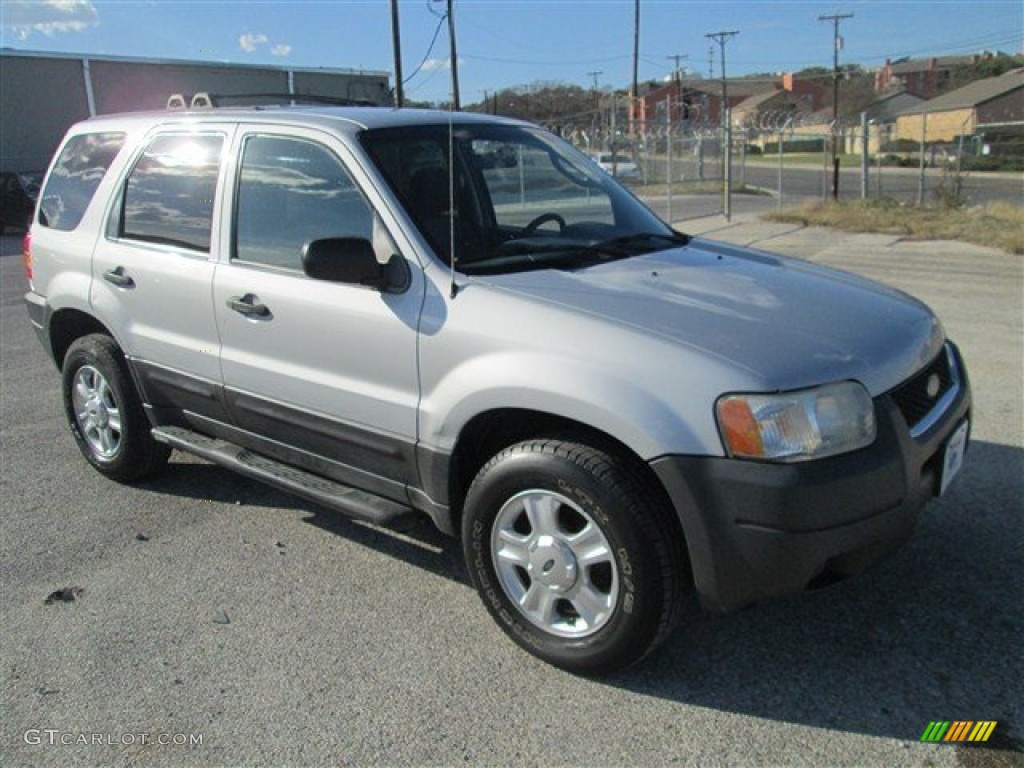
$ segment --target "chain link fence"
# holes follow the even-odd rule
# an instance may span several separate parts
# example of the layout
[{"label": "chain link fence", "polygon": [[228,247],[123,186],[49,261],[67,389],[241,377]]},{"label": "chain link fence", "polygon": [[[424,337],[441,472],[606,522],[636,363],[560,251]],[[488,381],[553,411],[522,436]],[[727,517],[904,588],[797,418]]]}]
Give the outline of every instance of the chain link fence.
[{"label": "chain link fence", "polygon": [[[796,116],[787,112],[754,115],[725,133],[720,126],[693,119],[669,125],[664,122],[633,122],[631,131],[623,119],[617,127],[595,121],[588,126],[559,126],[559,132],[645,199],[657,199],[673,221],[731,212],[733,203],[743,195],[772,196],[776,208],[832,199],[890,199],[910,205],[959,205],[970,202],[970,159],[981,153],[978,142],[967,136],[954,141],[930,141],[926,130],[920,142],[895,140],[893,125],[876,125],[864,117],[858,125],[824,122],[820,116]],[[839,159],[838,175],[833,159]]]}]

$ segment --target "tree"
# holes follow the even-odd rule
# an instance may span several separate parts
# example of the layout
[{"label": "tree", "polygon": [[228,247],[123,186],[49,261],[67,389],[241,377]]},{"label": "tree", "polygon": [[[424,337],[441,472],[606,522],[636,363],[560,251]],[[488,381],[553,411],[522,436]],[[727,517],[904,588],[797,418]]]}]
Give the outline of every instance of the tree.
[{"label": "tree", "polygon": [[942,93],[957,89],[977,80],[999,76],[1014,69],[1024,67],[1024,55],[1009,55],[998,53],[993,56],[987,56],[969,64],[962,64],[953,68],[948,83],[938,92]]},{"label": "tree", "polygon": [[594,115],[595,105],[593,92],[576,85],[546,81],[540,81],[527,85],[501,89],[484,101],[464,107],[469,112],[495,112],[501,115],[518,118],[538,123],[582,122],[587,121]]}]

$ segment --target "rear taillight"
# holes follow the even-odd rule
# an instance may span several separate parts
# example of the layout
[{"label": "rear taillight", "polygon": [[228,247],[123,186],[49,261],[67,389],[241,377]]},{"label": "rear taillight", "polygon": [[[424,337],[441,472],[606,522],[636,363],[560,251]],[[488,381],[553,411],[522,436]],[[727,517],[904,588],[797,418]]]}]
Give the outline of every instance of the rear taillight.
[{"label": "rear taillight", "polygon": [[31,285],[33,278],[33,268],[31,252],[31,231],[27,230],[23,240],[23,262],[25,275]]}]

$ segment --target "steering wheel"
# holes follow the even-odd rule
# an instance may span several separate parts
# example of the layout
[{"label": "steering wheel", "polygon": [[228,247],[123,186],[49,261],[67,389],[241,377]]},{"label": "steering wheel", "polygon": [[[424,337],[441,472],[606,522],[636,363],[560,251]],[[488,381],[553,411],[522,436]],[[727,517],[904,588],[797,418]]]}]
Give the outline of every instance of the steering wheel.
[{"label": "steering wheel", "polygon": [[554,222],[558,224],[560,232],[566,228],[566,221],[561,215],[551,212],[547,212],[536,217],[526,225],[519,235],[519,237],[530,237],[539,227],[548,222]]}]

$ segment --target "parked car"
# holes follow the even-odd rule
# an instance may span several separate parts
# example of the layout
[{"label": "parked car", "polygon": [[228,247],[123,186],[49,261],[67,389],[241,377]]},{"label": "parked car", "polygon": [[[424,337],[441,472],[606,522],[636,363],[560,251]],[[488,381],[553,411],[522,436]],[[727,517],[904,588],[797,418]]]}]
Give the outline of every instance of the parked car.
[{"label": "parked car", "polygon": [[0,235],[9,227],[15,227],[21,230],[27,230],[34,210],[42,178],[42,173],[27,173],[1,172],[0,177]]},{"label": "parked car", "polygon": [[718,611],[797,592],[862,570],[909,538],[922,505],[945,490],[961,466],[970,428],[971,396],[964,360],[929,308],[898,291],[824,267],[687,236],[670,228],[581,153],[530,124],[487,116],[384,109],[267,108],[123,115],[92,119],[71,127],[49,170],[25,251],[28,314],[42,344],[60,371],[67,422],[84,459],[110,479],[127,483],[160,470],[176,448],[384,527],[426,514],[444,533],[460,536],[470,577],[488,611],[513,641],[550,663],[581,673],[602,674],[644,657],[676,628],[687,594]]},{"label": "parked car", "polygon": [[602,169],[616,178],[623,181],[638,181],[642,179],[639,168],[631,156],[623,153],[601,152],[594,156],[595,161]]}]

